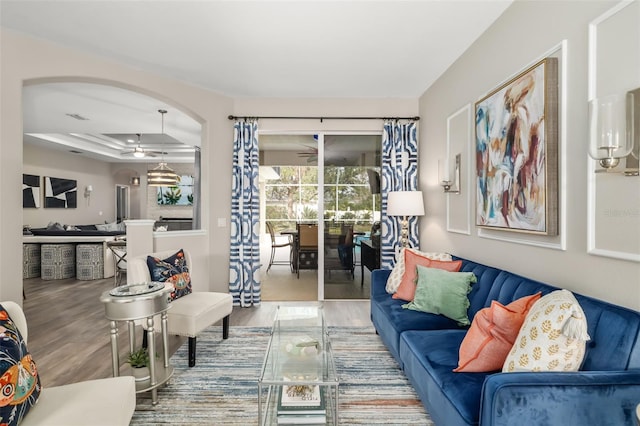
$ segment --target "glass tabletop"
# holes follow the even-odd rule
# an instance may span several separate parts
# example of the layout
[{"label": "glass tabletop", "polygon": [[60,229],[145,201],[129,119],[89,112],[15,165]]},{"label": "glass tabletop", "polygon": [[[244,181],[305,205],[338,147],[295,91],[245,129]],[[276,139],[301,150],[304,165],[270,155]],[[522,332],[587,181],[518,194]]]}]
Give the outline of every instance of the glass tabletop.
[{"label": "glass tabletop", "polygon": [[323,310],[321,306],[302,306],[286,307],[280,306],[275,317],[272,332],[261,375],[261,382],[265,384],[332,384],[338,381],[327,331]]}]

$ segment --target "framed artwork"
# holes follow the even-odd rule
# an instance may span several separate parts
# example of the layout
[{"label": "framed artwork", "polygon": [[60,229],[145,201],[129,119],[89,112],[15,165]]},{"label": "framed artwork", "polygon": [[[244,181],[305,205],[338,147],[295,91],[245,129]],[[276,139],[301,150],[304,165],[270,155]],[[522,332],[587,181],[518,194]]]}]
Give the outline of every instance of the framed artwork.
[{"label": "framed artwork", "polygon": [[157,192],[157,204],[160,205],[189,206],[193,206],[193,187],[194,181],[193,176],[187,175],[181,175],[179,184],[177,186],[163,187],[158,187]]},{"label": "framed artwork", "polygon": [[23,208],[39,208],[40,206],[41,193],[40,190],[40,176],[38,175],[23,174],[23,183],[22,187],[23,193]]},{"label": "framed artwork", "polygon": [[546,58],[496,89],[475,104],[476,155],[476,223],[479,227],[510,231],[525,232],[552,236],[558,234],[558,63],[556,58]]},{"label": "framed artwork", "polygon": [[44,177],[44,187],[45,191],[44,206],[46,208],[77,208],[77,181],[75,180],[50,177]]}]

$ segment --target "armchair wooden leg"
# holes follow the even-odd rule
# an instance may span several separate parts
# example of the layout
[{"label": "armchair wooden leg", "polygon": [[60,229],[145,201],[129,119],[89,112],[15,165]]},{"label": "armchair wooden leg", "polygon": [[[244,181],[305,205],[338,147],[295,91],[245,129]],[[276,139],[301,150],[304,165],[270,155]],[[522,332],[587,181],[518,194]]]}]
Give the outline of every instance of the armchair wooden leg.
[{"label": "armchair wooden leg", "polygon": [[189,367],[193,367],[195,366],[196,354],[196,337],[189,337],[188,340],[188,363]]},{"label": "armchair wooden leg", "polygon": [[229,335],[229,325],[230,315],[228,315],[223,318],[223,339],[228,339]]}]

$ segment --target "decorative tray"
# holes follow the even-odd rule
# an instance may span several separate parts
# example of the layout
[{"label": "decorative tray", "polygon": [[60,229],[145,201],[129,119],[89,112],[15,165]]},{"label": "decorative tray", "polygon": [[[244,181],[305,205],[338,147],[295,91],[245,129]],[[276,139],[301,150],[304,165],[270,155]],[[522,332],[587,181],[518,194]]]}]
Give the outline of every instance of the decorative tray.
[{"label": "decorative tray", "polygon": [[160,282],[149,282],[145,283],[138,283],[116,287],[109,291],[110,296],[128,296],[141,295],[155,292],[160,290],[164,288],[164,283]]}]

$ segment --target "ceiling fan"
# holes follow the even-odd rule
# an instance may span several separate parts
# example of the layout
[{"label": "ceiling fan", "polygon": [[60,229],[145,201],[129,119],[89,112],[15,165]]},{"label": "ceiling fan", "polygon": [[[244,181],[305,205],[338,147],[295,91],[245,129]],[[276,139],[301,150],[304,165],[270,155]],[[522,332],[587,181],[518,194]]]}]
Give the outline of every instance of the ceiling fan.
[{"label": "ceiling fan", "polygon": [[158,154],[162,154],[162,152],[156,151],[151,151],[145,150],[141,147],[141,143],[140,139],[142,134],[136,134],[138,139],[136,147],[132,150],[125,151],[121,152],[121,156],[122,155],[134,154],[132,155],[137,158],[150,157],[154,157]]}]

